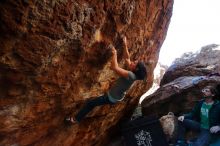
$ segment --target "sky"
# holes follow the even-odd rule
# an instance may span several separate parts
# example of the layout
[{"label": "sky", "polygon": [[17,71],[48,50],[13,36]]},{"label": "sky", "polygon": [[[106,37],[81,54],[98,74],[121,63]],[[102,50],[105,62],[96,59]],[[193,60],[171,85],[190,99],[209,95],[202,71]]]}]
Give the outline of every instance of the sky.
[{"label": "sky", "polygon": [[174,0],[173,13],[166,38],[162,46],[160,51],[159,62],[166,65],[171,65],[172,61],[176,58],[180,57],[183,53],[188,52],[195,52],[203,46],[214,43],[216,44],[220,44],[220,0]]}]

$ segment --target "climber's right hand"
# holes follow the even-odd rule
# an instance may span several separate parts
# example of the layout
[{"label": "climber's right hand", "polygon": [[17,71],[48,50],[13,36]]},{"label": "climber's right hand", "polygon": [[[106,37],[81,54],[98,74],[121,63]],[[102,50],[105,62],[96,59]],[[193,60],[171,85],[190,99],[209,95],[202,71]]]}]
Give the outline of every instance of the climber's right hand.
[{"label": "climber's right hand", "polygon": [[178,119],[179,121],[183,122],[184,118],[184,116],[179,116]]}]

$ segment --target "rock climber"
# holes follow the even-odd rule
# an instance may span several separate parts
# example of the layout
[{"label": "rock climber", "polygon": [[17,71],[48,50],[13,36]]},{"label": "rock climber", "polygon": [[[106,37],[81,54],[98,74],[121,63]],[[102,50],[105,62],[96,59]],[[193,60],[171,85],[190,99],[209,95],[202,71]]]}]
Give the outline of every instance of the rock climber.
[{"label": "rock climber", "polygon": [[72,123],[80,123],[82,120],[94,107],[103,105],[108,104],[115,104],[123,100],[124,97],[126,92],[136,80],[143,80],[146,78],[147,74],[147,70],[145,65],[143,61],[135,60],[136,61],[131,61],[130,56],[127,45],[127,40],[125,36],[123,39],[123,46],[124,44],[123,51],[123,56],[127,65],[128,69],[121,68],[118,64],[117,57],[117,52],[114,46],[112,45],[111,44],[112,55],[111,68],[119,77],[108,91],[102,95],[91,100],[88,100],[82,108],[75,116],[71,117],[66,117],[65,120]]}]

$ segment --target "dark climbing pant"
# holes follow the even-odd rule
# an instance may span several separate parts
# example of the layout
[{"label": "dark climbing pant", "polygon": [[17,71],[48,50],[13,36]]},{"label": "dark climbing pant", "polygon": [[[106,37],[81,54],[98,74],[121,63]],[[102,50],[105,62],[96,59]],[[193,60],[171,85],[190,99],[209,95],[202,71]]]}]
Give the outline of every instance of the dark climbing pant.
[{"label": "dark climbing pant", "polygon": [[98,97],[94,99],[87,101],[83,108],[81,109],[75,117],[75,119],[79,122],[91,111],[94,107],[103,105],[108,104],[112,104],[110,105],[115,104],[111,102],[108,97],[107,94],[105,94],[103,95]]},{"label": "dark climbing pant", "polygon": [[195,141],[191,142],[190,141],[190,146],[208,146],[210,139],[210,133],[208,129],[205,129],[201,128],[200,123],[197,122],[192,120],[186,119],[184,119],[183,122],[178,121],[178,135],[177,139],[181,141],[185,141],[184,135],[186,130],[186,129],[191,130],[197,132],[199,132],[199,135],[197,137]]}]

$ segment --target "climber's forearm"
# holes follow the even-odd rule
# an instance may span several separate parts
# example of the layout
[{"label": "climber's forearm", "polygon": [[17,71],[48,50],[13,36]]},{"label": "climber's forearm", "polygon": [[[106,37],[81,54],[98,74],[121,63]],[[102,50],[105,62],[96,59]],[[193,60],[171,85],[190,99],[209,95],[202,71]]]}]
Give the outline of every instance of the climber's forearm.
[{"label": "climber's forearm", "polygon": [[118,67],[117,54],[113,54],[112,59],[111,65],[111,69],[114,70]]},{"label": "climber's forearm", "polygon": [[125,45],[124,50],[124,57],[125,59],[129,59],[130,61],[130,55],[128,50],[127,45]]},{"label": "climber's forearm", "polygon": [[113,69],[113,70],[118,67],[117,54],[117,52],[115,48],[113,46],[112,49],[112,56],[113,54],[111,64],[111,69]]},{"label": "climber's forearm", "polygon": [[128,76],[128,71],[120,67],[119,67],[117,59],[117,52],[113,46],[112,51],[113,57],[112,55],[111,69],[120,76],[123,77],[127,78]]},{"label": "climber's forearm", "polygon": [[127,65],[130,65],[131,61],[130,60],[130,56],[127,45],[127,41],[126,37],[123,38],[124,48],[124,53],[123,51],[124,58],[126,62]]}]

